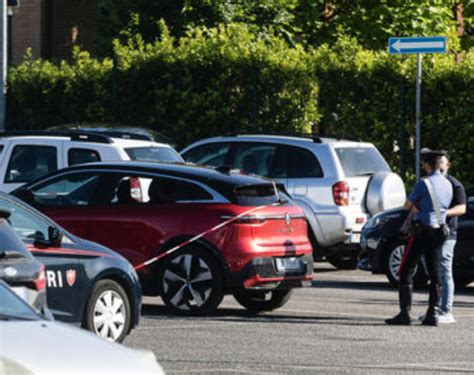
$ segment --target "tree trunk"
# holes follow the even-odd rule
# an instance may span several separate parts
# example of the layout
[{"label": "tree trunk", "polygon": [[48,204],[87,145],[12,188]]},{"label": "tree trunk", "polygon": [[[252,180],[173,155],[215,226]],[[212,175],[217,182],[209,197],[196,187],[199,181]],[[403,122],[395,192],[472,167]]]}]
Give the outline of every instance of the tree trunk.
[{"label": "tree trunk", "polygon": [[[457,25],[457,35],[460,39],[465,35],[464,22],[464,7],[463,2],[456,2],[453,8],[453,10],[455,17]],[[457,51],[456,54],[456,62],[459,62],[461,59],[461,51]]]}]

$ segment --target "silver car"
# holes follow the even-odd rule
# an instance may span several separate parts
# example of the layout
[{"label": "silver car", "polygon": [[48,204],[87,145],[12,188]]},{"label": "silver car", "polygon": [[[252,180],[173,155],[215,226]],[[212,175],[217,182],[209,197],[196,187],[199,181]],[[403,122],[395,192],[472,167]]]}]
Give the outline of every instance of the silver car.
[{"label": "silver car", "polygon": [[12,291],[4,282],[0,281],[0,374],[4,375],[103,374],[164,374],[153,353],[144,351],[136,351],[98,337],[93,334],[65,324],[46,321]]},{"label": "silver car", "polygon": [[393,173],[383,157],[372,143],[318,137],[314,136],[305,137],[266,135],[240,135],[204,139],[192,144],[181,151],[181,155],[188,162],[219,167],[229,166],[246,172],[271,178],[283,184],[294,200],[304,208],[310,227],[310,235],[316,255],[325,257],[338,268],[355,268],[360,247],[360,232],[365,222],[373,215],[386,209],[400,206],[404,203],[406,196],[404,184],[400,177]]}]

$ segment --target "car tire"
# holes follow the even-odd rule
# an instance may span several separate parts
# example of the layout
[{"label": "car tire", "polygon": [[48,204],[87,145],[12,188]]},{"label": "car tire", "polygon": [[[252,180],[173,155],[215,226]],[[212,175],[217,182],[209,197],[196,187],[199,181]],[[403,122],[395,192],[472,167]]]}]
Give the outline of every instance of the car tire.
[{"label": "car tire", "polygon": [[94,286],[87,304],[85,317],[83,326],[97,335],[111,341],[122,342],[131,329],[131,310],[129,298],[124,289],[115,281],[107,279],[98,281]]},{"label": "car tire", "polygon": [[287,290],[259,291],[243,290],[234,293],[234,297],[238,303],[250,311],[255,312],[271,311],[281,307],[287,303],[293,291],[291,288]]},{"label": "car tire", "polygon": [[[384,265],[385,273],[390,284],[396,288],[398,288],[399,284],[399,278],[397,274],[398,269],[400,265],[405,249],[406,242],[404,241],[397,241],[388,246],[388,247],[384,257]],[[419,265],[417,268],[413,280],[415,288],[422,288],[426,287],[428,280],[428,276],[425,271],[423,266]]]},{"label": "car tire", "polygon": [[332,255],[327,257],[327,261],[332,265],[338,269],[343,270],[353,270],[357,268],[358,256],[353,254],[348,255],[340,254],[335,254],[337,255]]},{"label": "car tire", "polygon": [[216,309],[221,302],[224,295],[222,270],[215,257],[205,250],[198,247],[189,247],[181,251],[172,253],[165,258],[160,270],[158,278],[161,297],[167,308],[174,313],[186,315],[202,315],[210,313]]}]

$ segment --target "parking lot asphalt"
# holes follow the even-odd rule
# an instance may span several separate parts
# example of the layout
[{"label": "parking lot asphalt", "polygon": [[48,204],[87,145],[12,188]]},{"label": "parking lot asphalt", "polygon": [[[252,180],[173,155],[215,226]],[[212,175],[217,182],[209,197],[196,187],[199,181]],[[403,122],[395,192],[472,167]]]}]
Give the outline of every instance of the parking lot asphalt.
[{"label": "parking lot asphalt", "polygon": [[[457,323],[435,327],[415,326],[403,327],[385,326],[384,319],[398,313],[398,292],[389,286],[385,277],[361,271],[339,271],[324,263],[316,263],[313,287],[296,290],[288,304],[276,311],[255,316],[248,313],[229,296],[225,298],[217,313],[209,317],[179,317],[167,314],[159,298],[145,298],[141,323],[125,341],[125,345],[136,348],[153,350],[167,374],[191,373],[196,374],[273,374],[356,373],[364,374],[387,373],[474,373],[473,343],[474,339],[474,283],[467,289],[456,294],[454,310]],[[428,296],[426,291],[417,291],[414,295],[413,315],[417,317],[425,312]]]}]

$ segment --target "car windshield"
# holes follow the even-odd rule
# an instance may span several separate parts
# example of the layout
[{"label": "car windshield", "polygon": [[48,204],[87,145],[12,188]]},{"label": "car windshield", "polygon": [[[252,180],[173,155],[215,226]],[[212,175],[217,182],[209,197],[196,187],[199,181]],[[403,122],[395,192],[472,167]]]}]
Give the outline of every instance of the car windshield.
[{"label": "car windshield", "polygon": [[382,156],[376,148],[368,147],[342,147],[334,149],[339,159],[346,177],[353,177],[373,175],[379,172],[391,172],[390,168]]},{"label": "car windshield", "polygon": [[[0,219],[0,236],[1,240],[0,245],[0,263],[5,262],[12,262],[23,261],[32,259],[32,256],[26,248],[24,244],[16,234],[14,230],[10,225],[5,219]],[[17,257],[12,255],[17,254]],[[10,254],[10,256],[6,255]]]},{"label": "car windshield", "polygon": [[2,282],[0,282],[0,320],[38,320],[39,316],[35,313],[33,309],[24,302],[10,289]]},{"label": "car windshield", "polygon": [[140,161],[153,161],[176,162],[182,162],[184,161],[180,155],[173,149],[169,147],[137,147],[135,148],[126,148],[125,150],[129,156],[131,160]]}]

